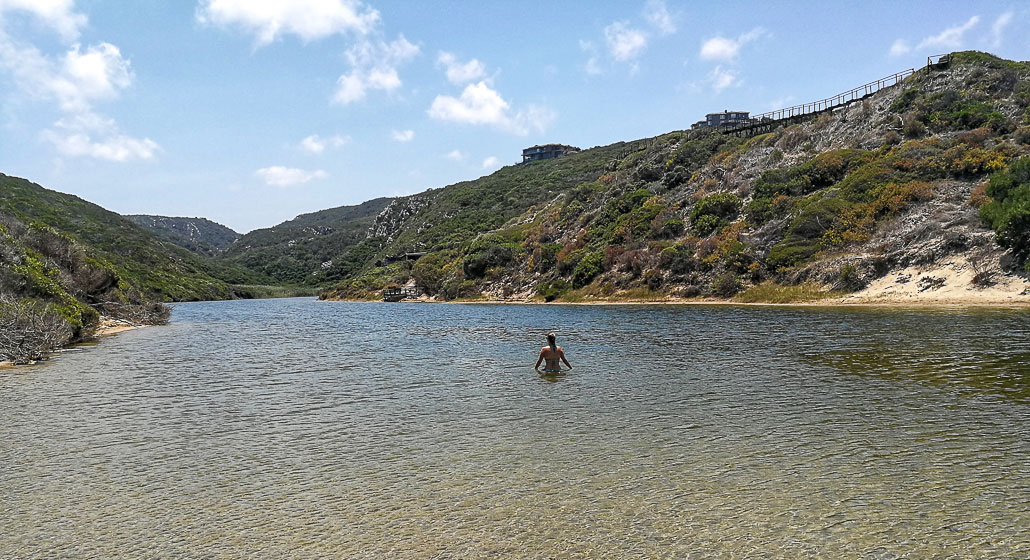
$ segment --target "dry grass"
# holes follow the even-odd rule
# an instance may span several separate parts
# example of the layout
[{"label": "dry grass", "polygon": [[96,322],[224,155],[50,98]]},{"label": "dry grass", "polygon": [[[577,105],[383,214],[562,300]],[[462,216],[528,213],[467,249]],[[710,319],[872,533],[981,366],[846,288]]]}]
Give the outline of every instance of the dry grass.
[{"label": "dry grass", "polygon": [[841,292],[828,290],[814,282],[807,282],[799,285],[789,286],[781,285],[768,281],[752,287],[736,296],[733,300],[745,303],[800,303],[841,297],[845,294]]}]

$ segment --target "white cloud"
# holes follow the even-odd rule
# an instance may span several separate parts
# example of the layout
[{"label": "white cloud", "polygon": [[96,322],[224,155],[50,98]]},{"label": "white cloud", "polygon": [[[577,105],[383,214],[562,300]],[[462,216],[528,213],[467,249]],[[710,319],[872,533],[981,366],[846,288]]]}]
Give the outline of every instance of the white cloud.
[{"label": "white cloud", "polygon": [[912,49],[908,42],[903,39],[899,39],[895,40],[891,47],[889,51],[889,55],[893,57],[900,56],[909,53]]},{"label": "white cloud", "polygon": [[437,119],[472,124],[497,124],[505,121],[509,105],[498,92],[490,88],[483,80],[478,83],[466,86],[459,99],[449,96],[437,96],[434,100],[429,111],[430,116]]},{"label": "white cloud", "polygon": [[255,172],[267,185],[277,187],[288,187],[306,183],[316,179],[323,179],[329,176],[324,170],[309,171],[295,168],[289,168],[282,166],[272,166],[259,169]]},{"label": "white cloud", "polygon": [[476,125],[491,125],[514,134],[525,135],[531,130],[543,131],[554,120],[554,113],[546,108],[531,106],[525,110],[512,115],[509,103],[503,99],[499,93],[483,81],[465,87],[459,98],[439,94],[433,101],[428,113],[431,117],[439,120]]},{"label": "white cloud", "polygon": [[476,59],[471,60],[463,63],[458,61],[455,55],[451,53],[441,51],[438,56],[437,64],[444,67],[447,78],[450,82],[456,85],[461,85],[476,81],[484,77],[486,73],[486,69],[484,64]]},{"label": "white cloud", "polygon": [[445,158],[450,159],[457,162],[462,162],[466,159],[467,155],[457,149],[456,149],[444,155]]},{"label": "white cloud", "polygon": [[997,18],[991,28],[992,36],[992,45],[996,48],[1001,46],[1005,29],[1010,25],[1014,16],[1013,12],[1009,11],[1002,14]]},{"label": "white cloud", "polygon": [[965,33],[978,24],[980,16],[972,16],[967,22],[961,25],[948,28],[936,35],[930,36],[925,38],[917,45],[916,49],[921,50],[926,48],[945,49],[957,49],[961,47],[963,43]]},{"label": "white cloud", "polygon": [[346,144],[350,139],[347,137],[336,135],[326,138],[322,138],[317,135],[312,135],[303,139],[299,145],[300,148],[313,154],[322,154],[328,148],[339,148]]},{"label": "white cloud", "polygon": [[648,0],[644,9],[644,17],[649,23],[663,35],[671,34],[676,32],[676,27],[672,17],[669,13],[663,0]]},{"label": "white cloud", "polygon": [[604,29],[606,43],[611,54],[617,61],[626,61],[638,57],[647,47],[647,34],[640,30],[629,27],[626,22],[615,22]]},{"label": "white cloud", "polygon": [[366,96],[368,90],[382,90],[390,93],[402,85],[396,67],[415,57],[421,51],[419,47],[409,42],[402,35],[392,42],[376,41],[362,41],[349,48],[345,54],[351,67],[351,72],[340,76],[337,89],[331,101],[338,104],[346,104],[361,100]]},{"label": "white cloud", "polygon": [[81,112],[57,121],[52,128],[44,130],[40,135],[41,139],[52,144],[60,154],[75,157],[89,157],[117,162],[152,159],[160,149],[159,145],[149,138],[137,139],[122,134],[114,120],[89,112]]},{"label": "white cloud", "polygon": [[203,0],[197,11],[197,18],[200,22],[226,27],[236,27],[254,35],[257,45],[264,45],[272,42],[282,35],[293,34],[305,41],[310,41],[341,33],[369,34],[380,21],[378,12],[357,0]]},{"label": "white cloud", "polygon": [[717,66],[707,75],[707,80],[715,92],[719,92],[729,87],[737,86],[741,83],[737,72],[731,69],[725,69],[721,66]]},{"label": "white cloud", "polygon": [[140,140],[123,135],[110,136],[96,141],[89,134],[79,133],[61,134],[53,130],[47,129],[40,135],[43,139],[53,144],[60,154],[71,156],[85,156],[117,162],[124,162],[134,160],[146,160],[151,159],[159,148],[158,144],[148,138]]},{"label": "white cloud", "polygon": [[734,39],[730,39],[719,36],[703,41],[699,55],[701,59],[708,60],[718,60],[730,62],[735,60],[743,46],[760,38],[767,34],[766,30],[760,27],[757,27],[748,32],[741,35]]},{"label": "white cloud", "polygon": [[52,28],[66,40],[70,41],[78,38],[80,29],[87,24],[87,16],[73,12],[74,0],[0,0],[0,15],[6,12],[17,11],[27,12],[34,16],[47,26]]},{"label": "white cloud", "polygon": [[74,45],[61,59],[54,61],[32,46],[19,46],[0,33],[0,65],[10,70],[19,87],[35,97],[57,101],[61,109],[68,112],[88,111],[94,102],[116,97],[119,91],[130,86],[133,78],[129,61],[123,58],[118,48],[108,43],[91,46],[83,52],[80,45]]},{"label": "white cloud", "polygon": [[[93,108],[96,103],[117,98],[121,91],[131,86],[133,78],[129,60],[123,57],[117,46],[105,42],[85,47],[72,43],[61,55],[49,56],[33,45],[20,42],[9,34],[7,29],[0,28],[0,68],[9,71],[17,88],[35,99],[53,102],[63,115],[49,128],[40,132],[40,139],[53,145],[59,154],[76,157],[89,157],[117,162],[152,159],[161,148],[150,138],[137,139],[122,133],[114,120],[99,115]],[[73,2],[61,0],[0,0],[0,24],[7,12],[24,11],[41,20],[69,43],[78,37],[79,30],[86,22],[85,16],[73,12]]]},{"label": "white cloud", "polygon": [[395,141],[400,142],[408,142],[414,139],[415,133],[413,130],[408,130],[398,131],[394,130],[391,134],[391,138]]},{"label": "white cloud", "polygon": [[584,67],[584,69],[588,75],[599,75],[603,73],[603,70],[598,61],[598,56],[597,49],[593,42],[580,39],[579,44],[581,51],[590,55]]},{"label": "white cloud", "polygon": [[494,169],[500,166],[500,161],[497,157],[493,156],[488,156],[482,163],[482,169]]}]

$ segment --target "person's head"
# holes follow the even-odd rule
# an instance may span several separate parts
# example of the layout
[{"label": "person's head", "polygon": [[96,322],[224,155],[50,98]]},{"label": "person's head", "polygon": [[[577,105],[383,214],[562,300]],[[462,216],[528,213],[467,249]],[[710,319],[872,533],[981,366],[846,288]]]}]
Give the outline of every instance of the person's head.
[{"label": "person's head", "polygon": [[546,335],[546,338],[549,346],[553,348],[556,346],[556,337],[555,333],[551,332]]}]

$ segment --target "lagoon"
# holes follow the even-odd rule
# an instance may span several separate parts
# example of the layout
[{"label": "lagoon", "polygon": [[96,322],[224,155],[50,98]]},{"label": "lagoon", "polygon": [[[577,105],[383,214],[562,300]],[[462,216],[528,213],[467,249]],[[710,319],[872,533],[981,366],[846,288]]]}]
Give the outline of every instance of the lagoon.
[{"label": "lagoon", "polygon": [[[104,557],[305,558],[898,558],[902,557],[1023,558],[1030,556],[1030,313],[1024,310],[709,306],[457,305],[362,303],[287,299],[177,304],[170,325],[133,331],[65,352],[44,365],[0,370],[0,558]],[[548,330],[555,330],[575,369],[562,376],[542,376],[531,369]]]}]

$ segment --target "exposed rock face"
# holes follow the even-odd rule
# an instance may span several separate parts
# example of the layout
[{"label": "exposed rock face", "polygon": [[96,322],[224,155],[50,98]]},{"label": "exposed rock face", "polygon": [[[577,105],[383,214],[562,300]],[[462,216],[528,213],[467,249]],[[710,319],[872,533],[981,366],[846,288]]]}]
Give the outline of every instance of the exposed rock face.
[{"label": "exposed rock face", "polygon": [[[410,219],[417,215],[431,204],[431,196],[423,194],[394,200],[380,213],[376,217],[366,234],[366,238],[385,238],[386,243],[392,242],[396,234],[405,227]],[[424,223],[422,227],[431,227]]]}]

